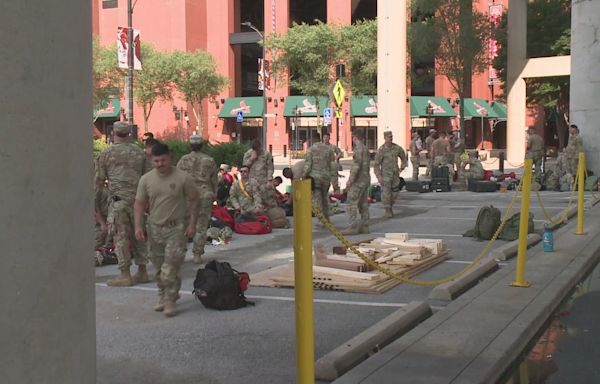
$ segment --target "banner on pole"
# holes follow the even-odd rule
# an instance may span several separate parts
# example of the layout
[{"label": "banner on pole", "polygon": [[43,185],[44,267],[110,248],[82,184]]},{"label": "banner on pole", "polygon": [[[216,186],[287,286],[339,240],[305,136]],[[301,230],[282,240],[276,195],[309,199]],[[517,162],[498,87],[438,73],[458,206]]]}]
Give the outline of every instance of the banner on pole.
[{"label": "banner on pole", "polygon": [[[128,68],[128,27],[118,27],[117,40],[118,63],[118,67],[126,69]],[[140,31],[133,28],[134,60],[134,70],[142,70],[141,56],[141,52]]]},{"label": "banner on pole", "polygon": [[[265,82],[263,82],[263,77],[262,79],[263,73],[263,59],[259,57],[258,62],[258,89],[263,91]],[[269,90],[271,89],[270,82],[271,78],[270,69],[270,63],[268,60],[264,60],[265,68],[264,73],[266,81],[266,89]]]}]

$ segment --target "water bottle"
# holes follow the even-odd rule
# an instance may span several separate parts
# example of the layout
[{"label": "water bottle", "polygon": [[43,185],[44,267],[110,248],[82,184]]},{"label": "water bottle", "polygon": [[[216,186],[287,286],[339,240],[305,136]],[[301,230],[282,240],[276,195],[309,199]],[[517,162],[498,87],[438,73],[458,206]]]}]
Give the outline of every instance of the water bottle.
[{"label": "water bottle", "polygon": [[543,240],[543,251],[546,252],[553,252],[554,250],[554,242],[553,233],[549,225],[545,223],[544,227]]}]

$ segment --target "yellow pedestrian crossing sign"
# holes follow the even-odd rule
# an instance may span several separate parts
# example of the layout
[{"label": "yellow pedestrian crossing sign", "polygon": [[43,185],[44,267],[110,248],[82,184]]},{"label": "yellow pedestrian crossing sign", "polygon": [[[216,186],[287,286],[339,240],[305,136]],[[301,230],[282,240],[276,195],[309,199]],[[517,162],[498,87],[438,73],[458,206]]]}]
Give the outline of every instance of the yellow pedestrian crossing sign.
[{"label": "yellow pedestrian crossing sign", "polygon": [[344,87],[343,86],[340,80],[337,80],[333,89],[333,94],[335,102],[338,107],[342,105],[344,99],[345,93]]},{"label": "yellow pedestrian crossing sign", "polygon": [[337,119],[341,119],[343,117],[343,113],[342,109],[338,107],[335,112],[335,116]]}]

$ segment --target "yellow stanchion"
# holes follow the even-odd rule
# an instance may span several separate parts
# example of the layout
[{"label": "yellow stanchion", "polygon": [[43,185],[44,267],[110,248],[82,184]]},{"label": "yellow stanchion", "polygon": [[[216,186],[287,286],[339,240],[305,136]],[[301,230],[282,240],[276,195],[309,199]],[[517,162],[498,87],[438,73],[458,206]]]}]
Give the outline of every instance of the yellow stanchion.
[{"label": "yellow stanchion", "polygon": [[577,221],[577,226],[576,235],[585,235],[583,230],[584,220],[584,191],[585,179],[584,175],[586,170],[585,167],[585,153],[580,151],[579,155],[578,168],[577,172],[578,176],[578,198]]},{"label": "yellow stanchion", "polygon": [[522,384],[529,384],[530,382],[529,377],[528,362],[526,358],[525,358],[519,367],[519,383]]},{"label": "yellow stanchion", "polygon": [[524,165],[523,187],[522,194],[522,199],[520,213],[519,240],[518,245],[516,280],[510,285],[517,287],[528,287],[531,285],[524,280],[525,276],[526,256],[527,247],[528,227],[530,200],[530,196],[532,172],[532,159],[526,159]]},{"label": "yellow stanchion", "polygon": [[310,180],[293,180],[294,244],[295,295],[296,313],[296,382],[300,384],[314,383],[314,324],[313,301],[312,272],[312,243],[311,184]]}]

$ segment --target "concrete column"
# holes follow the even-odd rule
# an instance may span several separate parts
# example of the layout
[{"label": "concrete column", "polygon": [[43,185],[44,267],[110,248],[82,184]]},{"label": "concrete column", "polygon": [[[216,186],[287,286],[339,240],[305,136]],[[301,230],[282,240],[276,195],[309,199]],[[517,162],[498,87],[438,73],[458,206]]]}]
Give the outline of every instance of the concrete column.
[{"label": "concrete column", "polygon": [[407,42],[406,17],[406,0],[396,1],[378,0],[377,4],[378,22],[378,90],[378,132],[377,137],[378,147],[384,142],[383,132],[389,130],[393,131],[395,142],[405,149],[410,141],[410,132],[406,125],[407,120],[406,113],[406,46]]},{"label": "concrete column", "polygon": [[507,70],[507,106],[508,110],[507,123],[507,160],[515,164],[521,164],[524,158],[525,150],[526,115],[526,87],[521,75],[526,63],[527,0],[512,0],[508,9],[508,47]]},{"label": "concrete column", "polygon": [[572,123],[578,125],[582,136],[585,150],[587,167],[592,170],[596,175],[600,174],[600,107],[598,103],[598,95],[600,95],[600,43],[600,22],[598,16],[600,12],[600,1],[572,1],[571,69],[570,98],[570,118]]},{"label": "concrete column", "polygon": [[0,5],[0,53],[0,114],[2,121],[0,132],[0,181],[0,254],[2,262],[0,269],[0,383],[49,383],[78,384],[95,382],[95,310],[93,248],[91,77],[91,2],[78,0],[53,2],[33,1],[3,1]]}]

